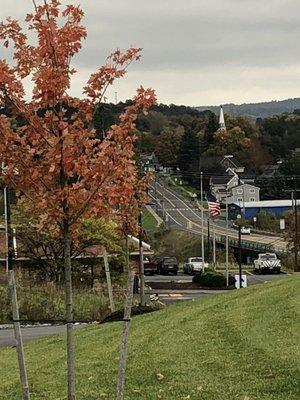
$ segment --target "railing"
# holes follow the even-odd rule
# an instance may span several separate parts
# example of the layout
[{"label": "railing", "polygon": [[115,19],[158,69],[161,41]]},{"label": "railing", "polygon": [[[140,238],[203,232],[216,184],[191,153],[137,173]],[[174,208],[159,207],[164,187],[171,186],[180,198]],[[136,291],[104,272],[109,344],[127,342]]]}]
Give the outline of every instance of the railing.
[{"label": "railing", "polygon": [[[242,240],[241,243],[241,247],[244,249],[255,251],[268,252],[266,251],[273,252],[275,251],[274,245],[270,244],[261,243],[253,242]],[[228,238],[228,242],[230,247],[239,247],[239,243],[238,239],[232,238]],[[226,242],[226,236],[216,236],[216,241],[220,243],[225,244]]]}]

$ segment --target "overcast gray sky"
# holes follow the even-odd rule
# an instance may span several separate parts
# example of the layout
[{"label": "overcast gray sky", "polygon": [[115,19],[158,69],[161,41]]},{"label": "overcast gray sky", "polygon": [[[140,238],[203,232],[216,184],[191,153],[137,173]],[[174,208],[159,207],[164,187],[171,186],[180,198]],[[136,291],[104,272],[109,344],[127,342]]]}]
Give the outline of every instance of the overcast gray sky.
[{"label": "overcast gray sky", "polygon": [[[81,5],[86,14],[85,22],[88,30],[88,37],[80,54],[75,61],[78,73],[73,83],[73,93],[78,96],[90,73],[103,63],[107,54],[117,47],[124,49],[132,44],[144,48],[143,56],[140,62],[131,67],[127,77],[108,91],[108,99],[113,102],[115,90],[120,101],[133,96],[136,87],[142,84],[156,89],[159,102],[192,105],[214,105],[231,102],[238,103],[274,100],[300,96],[300,0],[92,0],[61,1]],[[32,7],[31,0],[1,0],[0,21],[10,15],[20,20]],[[2,47],[0,57],[4,57]]]}]

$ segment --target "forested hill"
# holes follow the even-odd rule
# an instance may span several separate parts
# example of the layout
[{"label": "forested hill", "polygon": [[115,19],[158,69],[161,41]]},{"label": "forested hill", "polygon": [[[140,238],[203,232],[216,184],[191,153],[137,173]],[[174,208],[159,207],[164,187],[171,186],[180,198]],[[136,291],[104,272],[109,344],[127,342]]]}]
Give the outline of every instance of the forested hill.
[{"label": "forested hill", "polygon": [[[295,110],[300,108],[300,98],[293,98],[280,101],[276,101],[255,103],[242,104],[238,105],[234,104],[227,104],[223,105],[224,112],[231,115],[247,116],[254,119],[259,118],[265,118],[277,114],[287,113],[291,113]],[[220,113],[219,112],[219,106],[199,106],[194,108],[200,111],[210,110],[216,114]]]}]

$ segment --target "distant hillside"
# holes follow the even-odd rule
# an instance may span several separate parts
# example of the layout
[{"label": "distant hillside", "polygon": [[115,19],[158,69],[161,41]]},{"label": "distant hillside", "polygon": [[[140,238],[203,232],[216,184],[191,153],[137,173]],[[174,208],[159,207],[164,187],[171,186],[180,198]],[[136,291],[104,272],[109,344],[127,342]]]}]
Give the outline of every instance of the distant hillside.
[{"label": "distant hillside", "polygon": [[[238,105],[234,104],[228,104],[222,105],[225,113],[233,115],[243,115],[255,119],[260,117],[263,118],[274,115],[274,114],[291,113],[296,109],[300,109],[300,98],[295,98],[279,101],[275,101],[267,102],[242,104]],[[199,106],[194,108],[200,111],[210,110],[216,114],[220,113],[219,112],[219,106]]]}]

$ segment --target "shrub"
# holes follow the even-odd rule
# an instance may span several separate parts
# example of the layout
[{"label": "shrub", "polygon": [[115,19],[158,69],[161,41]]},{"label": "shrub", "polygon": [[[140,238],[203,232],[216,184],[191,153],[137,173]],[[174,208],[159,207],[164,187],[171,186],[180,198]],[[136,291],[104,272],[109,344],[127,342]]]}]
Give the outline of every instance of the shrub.
[{"label": "shrub", "polygon": [[[206,269],[204,273],[200,273],[195,275],[192,282],[201,286],[212,287],[218,287],[218,288],[226,286],[226,277],[222,274],[213,270],[210,270]],[[233,285],[235,282],[235,278],[231,276],[229,278],[229,285]]]}]

